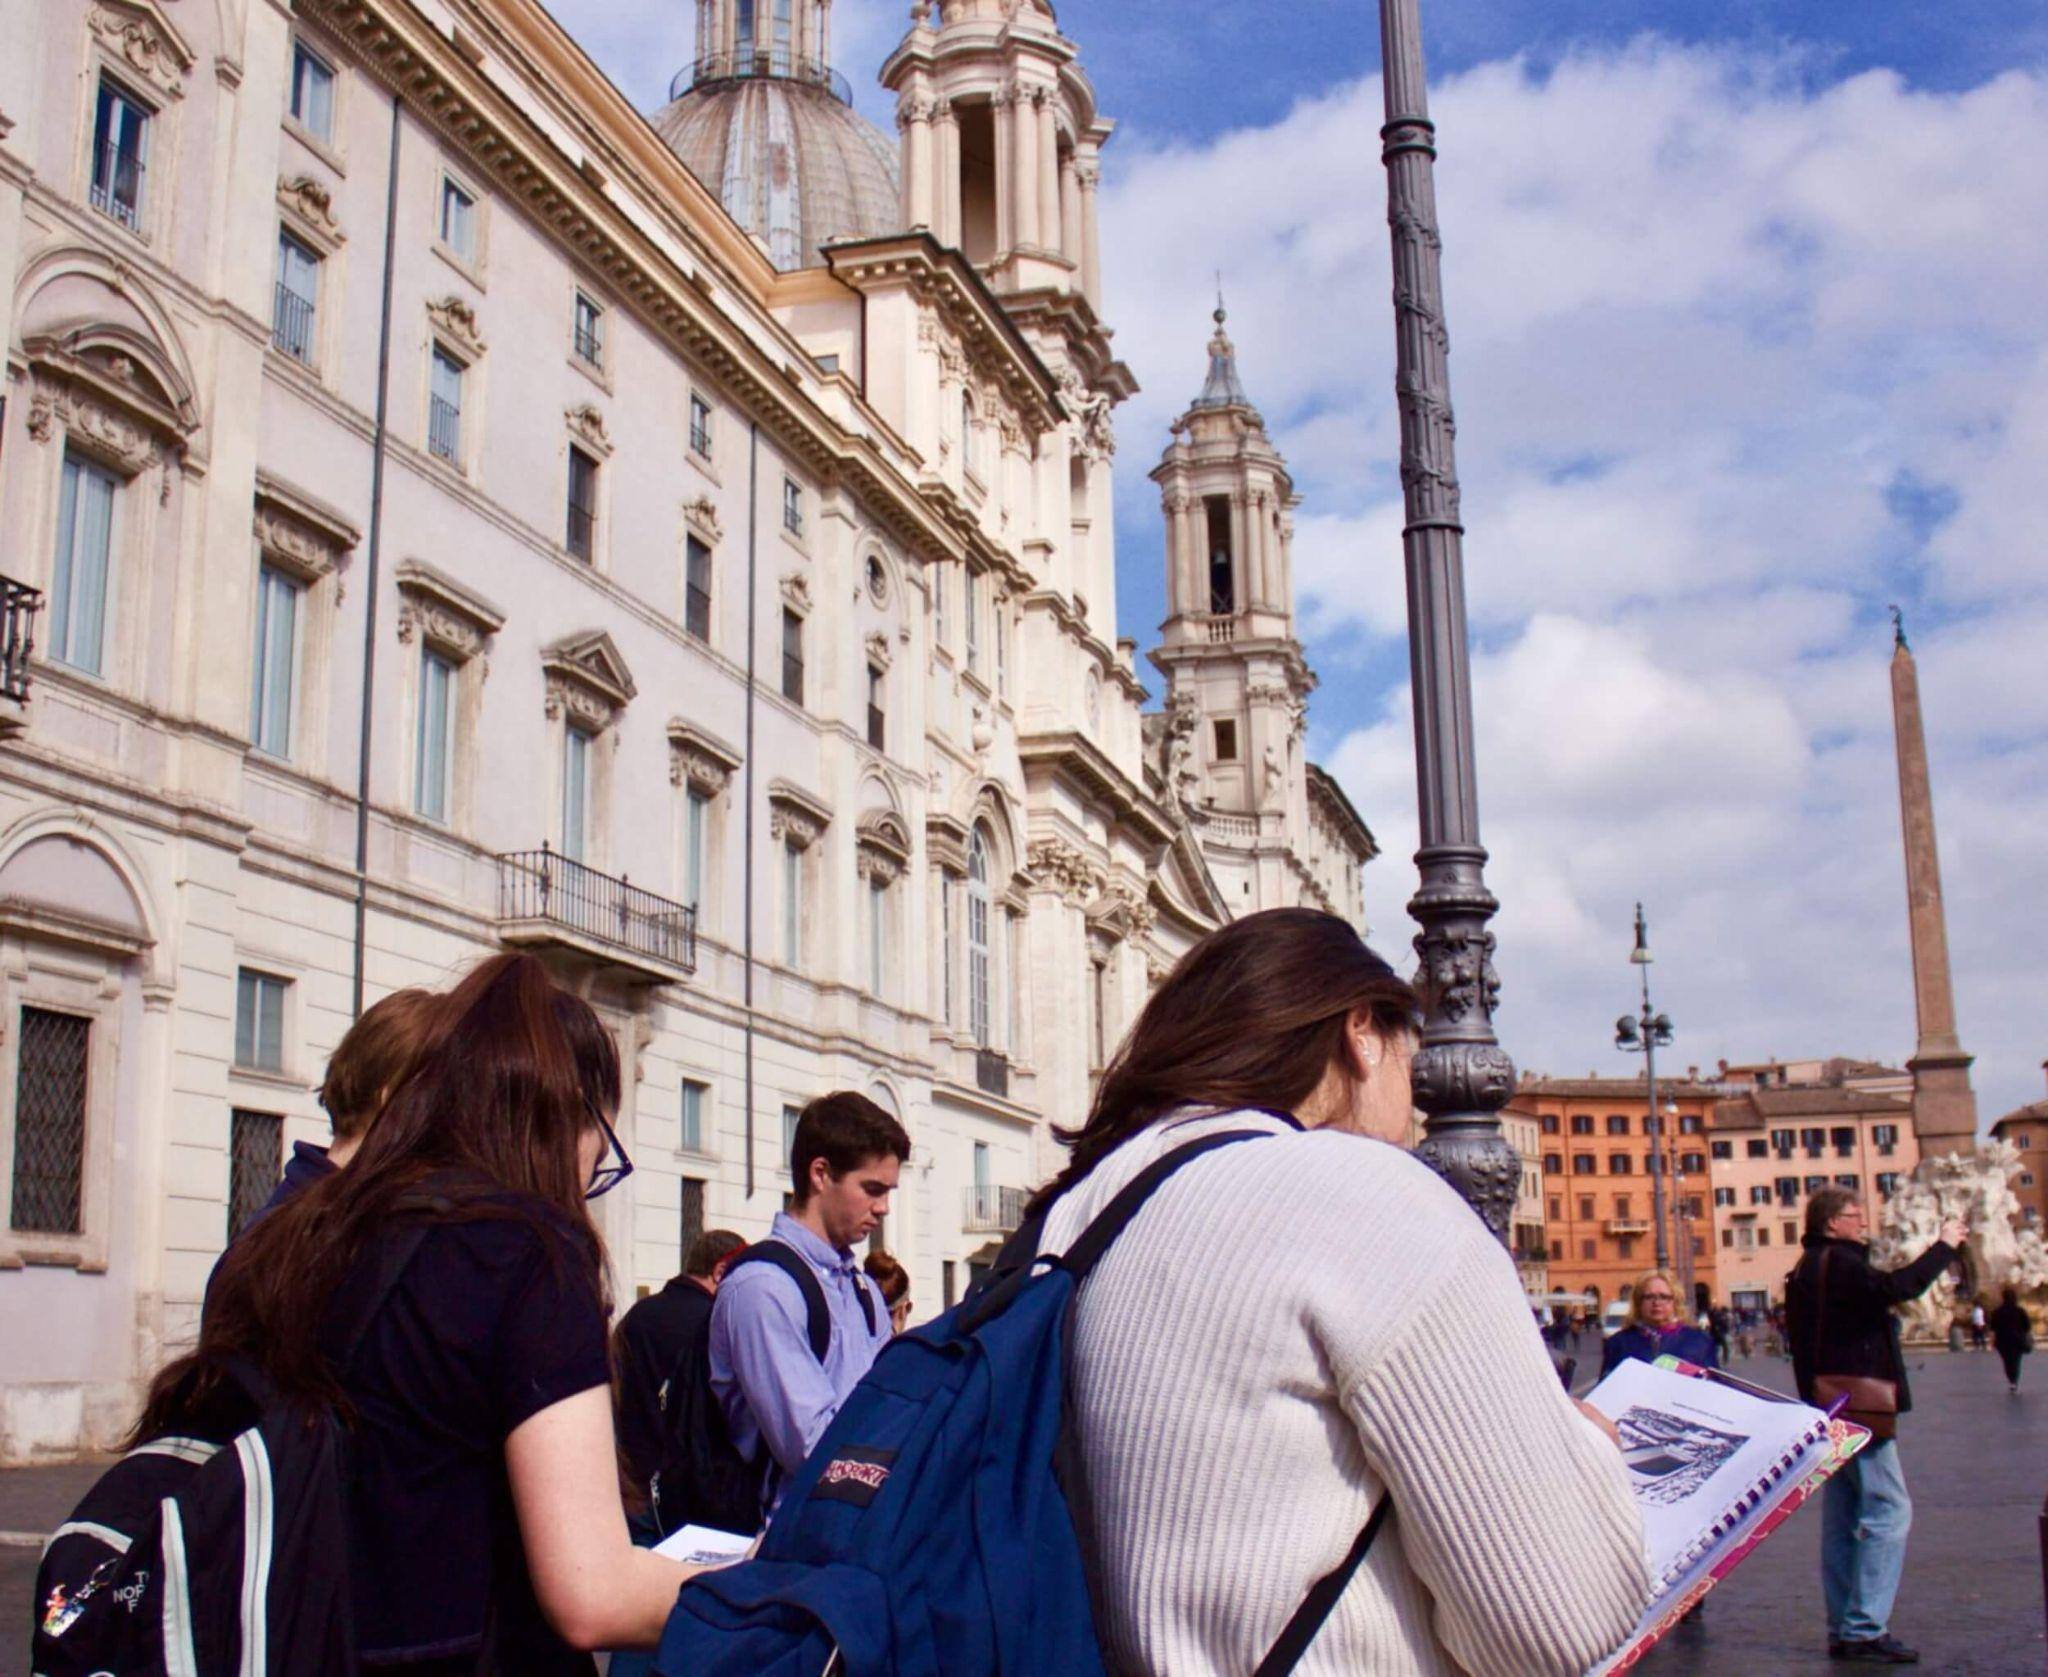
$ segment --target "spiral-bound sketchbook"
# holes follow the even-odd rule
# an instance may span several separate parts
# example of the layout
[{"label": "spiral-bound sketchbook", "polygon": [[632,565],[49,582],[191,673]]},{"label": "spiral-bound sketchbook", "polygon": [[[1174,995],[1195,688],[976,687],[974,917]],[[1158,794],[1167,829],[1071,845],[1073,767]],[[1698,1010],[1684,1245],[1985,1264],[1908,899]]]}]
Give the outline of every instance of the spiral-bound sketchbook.
[{"label": "spiral-bound sketchbook", "polygon": [[1654,1595],[1624,1648],[1595,1669],[1594,1677],[1625,1671],[1840,1465],[1868,1442],[1868,1431],[1790,1398],[1666,1357],[1651,1365],[1635,1360],[1619,1366],[1586,1400],[1616,1424],[1642,1521]]}]

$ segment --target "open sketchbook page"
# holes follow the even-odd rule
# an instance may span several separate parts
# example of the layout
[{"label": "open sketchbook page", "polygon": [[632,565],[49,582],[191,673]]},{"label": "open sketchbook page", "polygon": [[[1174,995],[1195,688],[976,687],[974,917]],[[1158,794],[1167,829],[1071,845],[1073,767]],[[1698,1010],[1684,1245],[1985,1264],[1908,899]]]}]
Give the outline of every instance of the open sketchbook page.
[{"label": "open sketchbook page", "polygon": [[1788,1457],[1826,1437],[1826,1416],[1803,1403],[1773,1400],[1637,1361],[1621,1364],[1586,1400],[1616,1424],[1644,1528],[1651,1574],[1660,1592],[1693,1565],[1742,1507],[1765,1498],[1780,1482]]}]

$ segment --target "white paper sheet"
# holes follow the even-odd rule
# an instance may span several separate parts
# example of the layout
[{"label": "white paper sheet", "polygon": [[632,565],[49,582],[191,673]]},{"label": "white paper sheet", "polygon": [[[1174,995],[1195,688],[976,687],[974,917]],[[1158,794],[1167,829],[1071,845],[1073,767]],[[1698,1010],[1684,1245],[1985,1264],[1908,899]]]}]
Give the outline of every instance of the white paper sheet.
[{"label": "white paper sheet", "polygon": [[755,1540],[749,1537],[699,1525],[685,1525],[657,1545],[654,1552],[672,1560],[691,1565],[708,1566],[729,1564],[745,1557]]}]

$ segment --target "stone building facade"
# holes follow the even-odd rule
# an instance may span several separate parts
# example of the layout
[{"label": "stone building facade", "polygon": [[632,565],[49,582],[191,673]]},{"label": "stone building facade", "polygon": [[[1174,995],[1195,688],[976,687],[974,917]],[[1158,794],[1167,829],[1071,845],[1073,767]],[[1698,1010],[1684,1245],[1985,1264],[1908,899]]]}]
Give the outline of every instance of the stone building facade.
[{"label": "stone building facade", "polygon": [[2020,1168],[2011,1180],[2013,1192],[2019,1203],[2019,1225],[2048,1233],[2048,1099],[2023,1106],[1995,1121],[1990,1128],[1992,1138],[2010,1143],[2019,1154]]},{"label": "stone building facade", "polygon": [[[208,1270],[295,1140],[325,1139],[311,1084],[362,1003],[511,945],[533,949],[601,1011],[625,1051],[624,1139],[638,1170],[597,1208],[623,1296],[661,1283],[701,1226],[762,1232],[784,1191],[789,1117],[822,1089],[858,1086],[904,1117],[917,1146],[886,1233],[925,1308],[949,1300],[1057,1157],[1049,1127],[1084,1113],[1095,1073],[1155,981],[1199,935],[1248,904],[1310,899],[1354,916],[1371,835],[1283,730],[1284,809],[1220,850],[1205,788],[1184,789],[1114,613],[1113,408],[1135,387],[1104,326],[1094,203],[1107,119],[1048,7],[968,0],[921,6],[882,75],[899,96],[900,141],[862,129],[830,72],[828,0],[804,0],[784,41],[767,9],[703,0],[698,63],[654,122],[632,108],[534,0],[302,0],[295,8],[71,0],[37,8],[0,62],[0,269],[11,282],[0,444],[0,566],[8,575],[0,756],[0,1294],[0,1461],[108,1443],[166,1349],[191,1335]],[[687,130],[725,161],[706,184],[663,138]],[[1280,856],[1249,897],[1221,856]],[[1255,639],[1275,670],[1291,664],[1270,617]],[[761,139],[733,101],[766,93]]]}]

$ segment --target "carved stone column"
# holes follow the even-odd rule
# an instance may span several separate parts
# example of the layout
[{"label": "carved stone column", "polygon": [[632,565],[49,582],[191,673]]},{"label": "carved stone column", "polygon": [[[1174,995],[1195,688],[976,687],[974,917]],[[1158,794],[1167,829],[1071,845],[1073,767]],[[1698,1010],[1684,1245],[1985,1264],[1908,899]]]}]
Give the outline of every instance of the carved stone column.
[{"label": "carved stone column", "polygon": [[1416,942],[1428,1007],[1414,1070],[1414,1096],[1427,1121],[1419,1155],[1449,1181],[1505,1243],[1519,1180],[1518,1158],[1502,1133],[1498,1114],[1513,1092],[1514,1066],[1495,1038],[1491,1017],[1498,991],[1489,923],[1499,904],[1485,886],[1476,794],[1460,518],[1434,185],[1435,131],[1428,115],[1417,0],[1380,0],[1386,119],[1382,132],[1392,246],[1406,574],[1420,815],[1419,888],[1408,909],[1421,926]]},{"label": "carved stone column", "polygon": [[1061,252],[1079,268],[1083,246],[1081,192],[1076,162],[1073,153],[1069,152],[1060,159]]},{"label": "carved stone column", "polygon": [[903,135],[903,176],[902,211],[907,227],[931,229],[935,221],[935,194],[932,124],[933,102],[920,88],[907,94],[898,107],[898,126]]},{"label": "carved stone column", "polygon": [[1099,229],[1096,196],[1100,175],[1099,165],[1092,157],[1077,164],[1077,174],[1082,196],[1082,239],[1081,258],[1084,293],[1099,315],[1102,309],[1102,297],[1099,243]]},{"label": "carved stone column", "polygon": [[1050,250],[1061,249],[1061,204],[1055,90],[1049,86],[1034,89],[1033,111],[1036,121],[1038,148],[1039,225],[1041,245]]},{"label": "carved stone column", "polygon": [[941,97],[935,103],[934,122],[937,155],[936,170],[934,233],[943,247],[958,248],[963,240],[960,219],[961,194],[959,125],[954,105],[949,98]]},{"label": "carved stone column", "polygon": [[1012,249],[1036,248],[1041,244],[1038,222],[1036,107],[1033,102],[1034,90],[1020,84],[1015,87],[1009,108],[1013,167],[1012,186]]}]

